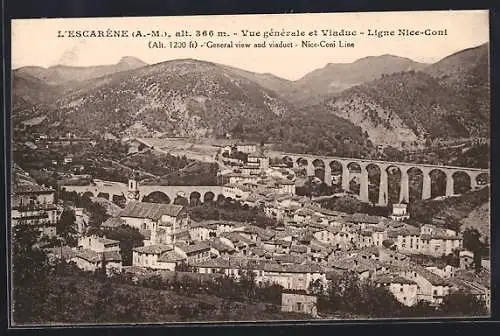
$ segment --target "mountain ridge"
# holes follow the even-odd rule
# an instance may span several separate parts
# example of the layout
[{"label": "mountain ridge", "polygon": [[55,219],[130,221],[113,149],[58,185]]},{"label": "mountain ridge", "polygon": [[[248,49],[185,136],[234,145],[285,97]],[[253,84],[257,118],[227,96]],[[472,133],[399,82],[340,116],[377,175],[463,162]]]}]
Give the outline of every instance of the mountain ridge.
[{"label": "mountain ridge", "polygon": [[[68,128],[74,127],[82,132],[113,132],[117,135],[219,137],[229,134],[292,143],[301,137],[286,131],[291,122],[308,124],[307,130],[330,138],[324,148],[337,148],[343,136],[358,137],[357,141],[360,146],[366,145],[365,132],[373,144],[382,144],[400,147],[404,144],[423,145],[428,137],[464,137],[485,135],[484,129],[489,120],[488,69],[487,47],[481,46],[456,53],[430,65],[390,54],[363,57],[351,63],[331,63],[313,71],[296,81],[290,81],[268,73],[257,73],[213,62],[186,58],[140,66],[134,57],[125,57],[118,62],[138,67],[124,71],[101,74],[97,77],[84,78],[61,85],[50,84],[26,71],[14,70],[14,113],[26,119],[44,111],[52,122],[62,119]],[[317,134],[308,134],[302,141],[315,142],[307,139]],[[342,125],[342,130],[337,134],[334,125]],[[334,123],[325,127],[320,123]],[[341,138],[332,140],[337,135]]]},{"label": "mountain ridge", "polygon": [[130,56],[123,56],[117,63],[108,65],[79,66],[75,66],[59,64],[50,66],[46,68],[38,66],[27,66],[18,68],[12,71],[15,74],[29,75],[51,85],[63,85],[71,82],[88,80],[123,71],[126,71],[146,66],[147,64],[138,58]]}]

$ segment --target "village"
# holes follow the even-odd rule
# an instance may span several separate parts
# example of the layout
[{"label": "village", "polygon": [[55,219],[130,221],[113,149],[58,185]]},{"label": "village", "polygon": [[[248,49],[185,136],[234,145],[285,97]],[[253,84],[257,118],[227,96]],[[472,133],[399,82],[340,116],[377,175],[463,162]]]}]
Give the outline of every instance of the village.
[{"label": "village", "polygon": [[[319,317],[317,305],[318,288],[327,288],[328,282],[347,272],[354,273],[360,281],[368,280],[390,291],[402,305],[410,307],[424,301],[433,306],[439,306],[448,294],[459,291],[468,293],[490,305],[490,259],[475,260],[474,253],[463,247],[463,235],[459,232],[430,224],[415,226],[405,222],[411,217],[406,200],[389,206],[390,216],[377,216],[364,213],[347,213],[322,207],[316,198],[296,195],[296,186],[301,178],[298,171],[282,163],[274,163],[254,144],[238,144],[222,148],[215,159],[221,164],[219,174],[223,182],[221,194],[212,197],[228,202],[239,208],[264,214],[273,225],[258,225],[244,221],[191,218],[189,202],[169,204],[141,201],[140,182],[134,173],[128,179],[126,201],[122,209],[114,205],[116,211],[100,224],[101,231],[93,232],[89,228],[91,213],[69,201],[56,200],[56,190],[33,182],[18,176],[13,181],[11,218],[13,227],[21,223],[30,224],[40,231],[41,241],[57,240],[59,244],[45,249],[51,258],[71,262],[84,271],[93,272],[104,269],[111,280],[115,274],[127,273],[131,275],[172,273],[181,271],[209,275],[224,275],[237,281],[244,274],[251,272],[256,286],[277,285],[283,287],[281,311],[304,313],[314,317]],[[130,260],[124,260],[120,241],[108,238],[104,232],[122,227],[134,228],[144,237],[140,245],[132,248]],[[56,228],[63,212],[68,210],[74,213],[76,245],[70,246],[60,235]],[[245,153],[245,160],[231,152]],[[344,197],[354,197],[344,192]],[[332,181],[340,177],[333,175]],[[476,274],[479,268],[481,276]]]}]

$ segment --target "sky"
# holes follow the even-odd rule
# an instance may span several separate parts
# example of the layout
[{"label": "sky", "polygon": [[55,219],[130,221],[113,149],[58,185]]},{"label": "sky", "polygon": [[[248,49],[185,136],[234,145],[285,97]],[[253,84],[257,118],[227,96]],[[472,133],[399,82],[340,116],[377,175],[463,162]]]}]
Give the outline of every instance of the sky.
[{"label": "sky", "polygon": [[[47,67],[59,64],[81,66],[115,64],[124,56],[133,56],[152,64],[174,59],[191,58],[224,64],[260,73],[270,73],[286,79],[295,80],[313,70],[323,67],[329,63],[348,63],[367,56],[390,54],[409,58],[421,62],[432,63],[463,49],[477,46],[489,41],[489,30],[488,11],[475,11],[389,12],[355,13],[291,14],[171,17],[86,18],[56,19],[21,19],[12,21],[12,69],[27,66],[38,66]],[[229,38],[210,37],[195,40],[200,44],[207,41],[218,42],[238,41],[252,43],[279,41],[301,44],[301,40],[320,41],[342,41],[354,43],[354,47],[346,48],[223,48],[148,48],[149,41],[161,41],[157,38],[80,38],[74,37],[58,38],[58,31],[75,30],[102,30],[106,29],[136,31],[160,30],[171,34],[181,30],[205,30],[222,31],[231,34]],[[354,37],[268,37],[244,37],[241,32],[245,29],[252,31],[293,31],[300,30],[306,32],[325,29],[365,31],[365,35],[358,35]],[[419,30],[431,29],[447,31],[447,36],[415,36],[411,37],[389,36],[379,38],[367,36],[367,30],[397,30],[405,28]],[[194,41],[195,37],[185,38],[160,39],[166,44],[170,41]]]}]

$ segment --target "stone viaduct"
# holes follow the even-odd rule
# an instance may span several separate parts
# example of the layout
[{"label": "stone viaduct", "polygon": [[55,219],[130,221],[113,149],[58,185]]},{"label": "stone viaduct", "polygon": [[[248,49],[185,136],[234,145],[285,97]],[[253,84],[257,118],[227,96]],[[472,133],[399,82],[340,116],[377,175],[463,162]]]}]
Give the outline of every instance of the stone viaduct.
[{"label": "stone viaduct", "polygon": [[[332,163],[336,163],[342,167],[341,184],[343,190],[349,190],[349,184],[352,178],[350,168],[353,164],[357,164],[361,171],[359,175],[360,188],[359,197],[362,202],[369,202],[369,179],[367,167],[376,166],[380,170],[379,192],[377,206],[388,206],[388,170],[393,167],[401,172],[399,201],[409,201],[409,170],[418,169],[422,174],[423,178],[421,199],[431,199],[431,172],[438,170],[446,175],[446,189],[445,196],[454,196],[454,174],[463,173],[469,177],[471,190],[479,186],[478,177],[483,174],[489,182],[490,170],[486,169],[459,167],[440,165],[419,164],[336,157],[310,155],[287,153],[271,154],[285,160],[292,160],[294,168],[305,167],[308,176],[315,176],[315,171],[318,166],[324,168],[324,181],[330,185],[332,180]],[[161,193],[167,196],[171,203],[178,196],[183,196],[189,200],[195,194],[202,202],[206,199],[214,199],[223,194],[223,186],[167,186],[145,185],[138,185],[141,200],[154,193]],[[113,200],[113,196],[122,196],[127,197],[128,185],[124,183],[112,182],[96,180],[94,185],[78,186],[61,186],[68,192],[74,191],[80,194],[91,193],[93,197],[102,194],[108,194],[109,200]]]},{"label": "stone viaduct", "polygon": [[379,194],[377,204],[385,207],[388,203],[388,169],[393,167],[398,168],[401,174],[400,185],[400,202],[405,200],[409,202],[409,182],[408,171],[411,169],[417,169],[423,174],[422,200],[431,198],[431,178],[430,173],[436,170],[446,174],[446,196],[450,196],[454,195],[454,183],[453,176],[457,173],[464,173],[468,175],[470,179],[470,186],[472,190],[478,186],[478,177],[483,174],[489,177],[490,173],[489,169],[484,169],[437,165],[395,162],[336,157],[297,154],[289,153],[281,153],[280,158],[284,160],[292,160],[294,168],[305,167],[308,176],[315,176],[315,169],[319,166],[323,168],[325,173],[324,181],[330,185],[332,180],[332,169],[331,164],[335,162],[339,164],[342,168],[342,173],[341,184],[343,190],[348,190],[351,179],[349,167],[353,164],[357,164],[361,169],[360,176],[360,201],[369,202],[368,191],[369,184],[367,167],[371,165],[378,167],[380,174]]},{"label": "stone viaduct", "polygon": [[[222,194],[222,186],[167,186],[145,185],[139,184],[138,188],[141,200],[154,193],[161,193],[167,196],[172,203],[177,196],[181,196],[186,198],[189,200],[192,195],[197,195],[202,202],[207,198],[215,200],[218,196]],[[128,189],[128,185],[124,183],[104,181],[96,181],[95,184],[82,186],[63,185],[62,187],[65,191],[70,192],[74,191],[80,194],[90,193],[95,197],[101,194],[108,194],[108,199],[113,201],[113,196],[122,196],[127,197]]]}]

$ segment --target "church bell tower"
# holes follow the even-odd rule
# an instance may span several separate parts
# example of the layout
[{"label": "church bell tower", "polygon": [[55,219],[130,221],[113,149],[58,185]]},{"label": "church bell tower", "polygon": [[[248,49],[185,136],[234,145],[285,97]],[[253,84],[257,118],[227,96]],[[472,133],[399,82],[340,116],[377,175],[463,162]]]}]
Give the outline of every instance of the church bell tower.
[{"label": "church bell tower", "polygon": [[140,195],[138,182],[138,178],[139,174],[138,173],[134,171],[132,175],[130,177],[128,183],[128,194],[127,201],[137,201],[140,199]]}]

